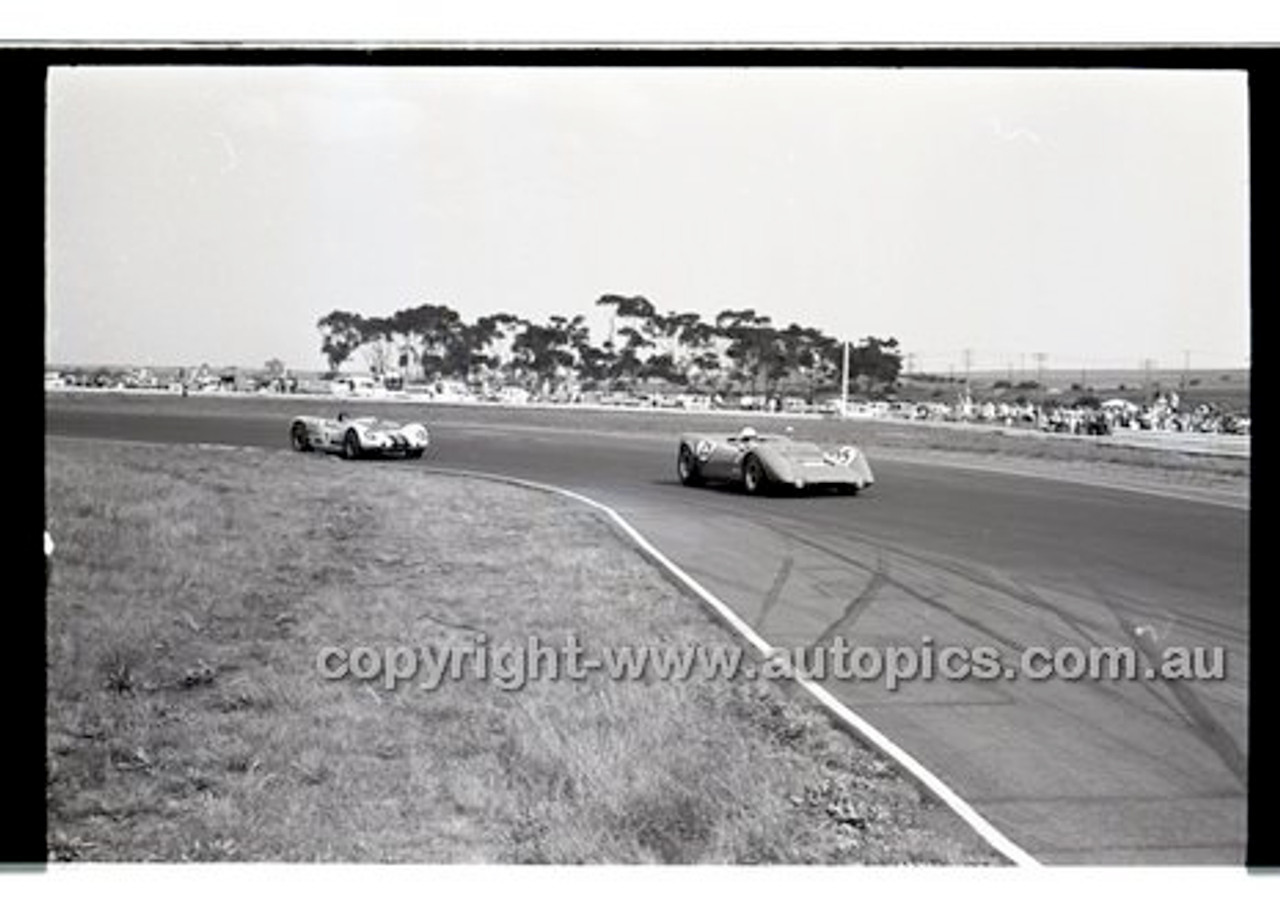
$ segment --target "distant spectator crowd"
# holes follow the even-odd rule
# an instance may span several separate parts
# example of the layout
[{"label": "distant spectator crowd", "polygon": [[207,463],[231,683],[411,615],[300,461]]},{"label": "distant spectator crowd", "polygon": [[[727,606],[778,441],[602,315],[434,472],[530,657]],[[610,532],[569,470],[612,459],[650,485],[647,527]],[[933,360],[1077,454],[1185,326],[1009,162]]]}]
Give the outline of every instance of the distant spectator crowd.
[{"label": "distant spectator crowd", "polygon": [[890,409],[889,414],[917,419],[929,419],[1029,427],[1045,431],[1084,435],[1106,435],[1118,430],[1142,430],[1181,433],[1246,434],[1251,431],[1248,413],[1228,409],[1211,403],[1202,403],[1189,408],[1182,406],[1177,392],[1161,393],[1148,404],[1141,405],[1126,399],[1113,398],[1094,405],[1078,403],[1074,406],[1023,404],[989,401],[980,402],[963,397],[953,404],[937,403],[918,404],[905,409],[900,405]]}]

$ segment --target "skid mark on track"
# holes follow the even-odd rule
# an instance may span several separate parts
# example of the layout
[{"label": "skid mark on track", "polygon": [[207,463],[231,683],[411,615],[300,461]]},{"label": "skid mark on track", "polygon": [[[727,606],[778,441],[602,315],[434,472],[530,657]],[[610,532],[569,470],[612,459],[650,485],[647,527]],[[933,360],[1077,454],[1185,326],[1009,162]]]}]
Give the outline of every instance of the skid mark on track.
[{"label": "skid mark on track", "polygon": [[753,626],[757,630],[761,629],[768,614],[776,605],[781,595],[783,589],[790,575],[794,562],[793,555],[786,555],[769,589],[764,598],[756,620]]},{"label": "skid mark on track", "polygon": [[[1099,646],[1115,639],[1113,635],[1106,635],[1100,639],[1093,636],[1077,623],[1082,619],[1044,599],[1030,587],[1020,583],[1026,594],[1028,604],[1051,613],[1084,639],[1086,645]],[[1165,723],[1182,720],[1182,713],[1163,693],[1147,682],[1139,681],[1134,685],[1157,703],[1173,720],[1165,716],[1160,717]],[[1089,688],[1119,703],[1140,707],[1135,701],[1125,695],[1121,689],[1111,686],[1101,679],[1085,683]],[[1134,646],[1132,630],[1095,588],[1094,592],[1100,604],[1113,614],[1119,625],[1121,639]],[[1143,710],[1149,715],[1155,715],[1153,711]]]},{"label": "skid mark on track", "polygon": [[1176,614],[1161,606],[1154,606],[1143,597],[1130,594],[1112,587],[1108,592],[1111,599],[1122,603],[1130,609],[1144,608],[1146,614],[1156,614],[1167,628],[1160,636],[1164,638],[1172,637],[1176,628],[1180,626],[1198,631],[1219,642],[1232,641],[1243,647],[1247,645],[1248,639],[1247,626],[1243,629],[1185,609],[1179,609]]},{"label": "skid mark on track", "polygon": [[848,604],[839,618],[830,625],[811,644],[815,647],[824,645],[842,631],[851,631],[864,611],[872,604],[882,588],[889,580],[887,573],[887,563],[883,553],[880,553],[876,568],[862,590]]},{"label": "skid mark on track", "polygon": [[[1247,760],[1243,750],[1220,720],[1211,712],[1189,683],[1176,679],[1161,679],[1151,685],[1161,684],[1169,690],[1197,737],[1215,753],[1243,786],[1247,784]],[[1162,650],[1150,628],[1134,624],[1112,605],[1100,596],[1152,668],[1159,670]]]},{"label": "skid mark on track", "polygon": [[[925,592],[918,586],[904,580],[902,575],[890,575],[887,571],[887,555],[899,556],[1010,600],[1020,606],[1048,612],[1088,645],[1099,644],[1088,628],[1103,628],[1104,622],[1078,615],[1052,602],[1020,583],[1008,583],[950,561],[931,558],[917,552],[877,546],[876,550],[881,562],[875,567],[868,560],[834,548],[779,526],[762,523],[779,535],[875,577],[878,569],[882,577],[876,591],[890,586],[1019,654],[1027,649],[1022,642],[958,610],[942,598]],[[1171,726],[1186,725],[1186,713],[1172,703],[1167,695],[1149,684],[1110,684],[1100,679],[1086,683],[1090,690],[1112,701]],[[1142,704],[1129,688],[1140,687],[1140,695],[1154,701],[1158,710]],[[1058,712],[1085,723],[1079,713],[1065,708]],[[1119,629],[1126,643],[1133,637],[1122,620]],[[852,541],[871,544],[869,539],[851,536]],[[1113,736],[1117,740],[1129,746],[1125,736]],[[825,634],[818,640],[834,638],[834,633]],[[1135,751],[1145,755],[1142,749],[1135,747]]]},{"label": "skid mark on track", "polygon": [[[1129,618],[1117,609],[1115,601],[1104,594],[1095,587],[1092,591],[1097,602],[1113,619],[1121,640],[1140,653],[1141,648],[1134,639],[1134,626]],[[1138,681],[1135,686],[1148,697],[1152,699],[1169,715],[1179,722],[1185,722],[1183,711],[1163,692],[1159,691],[1156,685],[1146,681]],[[1111,695],[1123,701],[1116,690],[1108,690],[1100,680],[1090,686],[1095,689]]]},{"label": "skid mark on track", "polygon": [[[1021,653],[1027,648],[1017,639],[1001,633],[984,622],[963,613],[938,597],[928,594],[900,577],[883,574],[883,585],[891,585],[924,604],[951,617],[973,630],[984,635],[1008,649]],[[792,533],[786,536],[796,542],[819,552],[844,561],[850,565],[875,575],[877,568],[861,559],[837,550],[819,541]],[[774,530],[786,535],[781,529]]]},{"label": "skid mark on track", "polygon": [[1062,624],[1067,630],[1077,635],[1087,644],[1101,643],[1101,639],[1089,629],[1090,625],[1098,626],[1096,622],[1074,613],[1050,601],[1031,585],[1020,581],[1014,581],[1006,594],[1029,607],[1046,611]]},{"label": "skid mark on track", "polygon": [[[969,585],[1012,601],[1015,605],[1026,606],[1050,612],[1070,630],[1092,643],[1096,638],[1085,629],[1094,622],[1050,602],[1024,584],[1005,582],[990,574],[949,559],[931,556],[895,546],[893,553],[916,563],[927,569],[941,571]],[[907,589],[910,594],[936,607],[939,600],[921,596]],[[853,534],[845,535],[856,542],[871,544],[870,539]],[[1016,641],[1010,641],[1006,645],[1020,647]],[[894,581],[894,585],[905,588],[900,582]],[[949,610],[944,607],[939,610]]]}]

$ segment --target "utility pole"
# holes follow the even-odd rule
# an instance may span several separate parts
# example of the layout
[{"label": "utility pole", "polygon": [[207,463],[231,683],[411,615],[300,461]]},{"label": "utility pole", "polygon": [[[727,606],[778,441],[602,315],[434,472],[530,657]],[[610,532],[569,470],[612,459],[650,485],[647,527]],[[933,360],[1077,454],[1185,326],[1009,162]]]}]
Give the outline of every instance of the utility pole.
[{"label": "utility pole", "polygon": [[1036,352],[1033,355],[1037,365],[1037,387],[1043,389],[1043,376],[1044,364],[1047,358],[1048,354],[1044,352]]},{"label": "utility pole", "polygon": [[1185,395],[1189,374],[1190,350],[1183,349],[1183,369],[1180,381],[1180,392]]},{"label": "utility pole", "polygon": [[970,347],[963,350],[964,376],[964,382],[966,395],[970,392],[970,376],[972,361],[972,351]]},{"label": "utility pole", "polygon": [[849,372],[849,361],[850,345],[847,339],[843,345],[842,393],[841,398],[841,417],[847,417]]}]

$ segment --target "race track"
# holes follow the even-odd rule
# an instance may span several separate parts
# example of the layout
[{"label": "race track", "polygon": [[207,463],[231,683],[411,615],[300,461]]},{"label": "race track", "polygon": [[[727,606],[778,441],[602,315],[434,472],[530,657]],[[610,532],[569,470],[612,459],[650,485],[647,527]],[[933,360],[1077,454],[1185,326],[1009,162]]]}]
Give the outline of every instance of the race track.
[{"label": "race track", "polygon": [[[406,474],[437,466],[497,473],[563,486],[609,504],[777,646],[826,646],[841,636],[849,645],[908,648],[995,647],[1007,663],[1036,648],[1134,647],[1143,652],[1173,646],[1223,648],[1226,677],[1185,682],[1077,678],[913,679],[889,691],[881,680],[826,679],[823,685],[936,773],[998,828],[1042,862],[1243,864],[1246,838],[1245,766],[1248,669],[1248,511],[1228,506],[1041,479],[870,458],[878,483],[859,496],[750,498],[728,489],[684,489],[674,480],[674,438],[617,430],[571,431],[493,420],[483,409],[426,410],[434,441],[425,461],[403,465]],[[46,398],[46,434],[171,442],[209,442],[287,448],[287,420],[296,407],[229,402],[215,411],[173,398],[103,406],[52,396]],[[422,416],[424,410],[380,409],[385,416]],[[324,474],[325,458],[299,455]]]}]

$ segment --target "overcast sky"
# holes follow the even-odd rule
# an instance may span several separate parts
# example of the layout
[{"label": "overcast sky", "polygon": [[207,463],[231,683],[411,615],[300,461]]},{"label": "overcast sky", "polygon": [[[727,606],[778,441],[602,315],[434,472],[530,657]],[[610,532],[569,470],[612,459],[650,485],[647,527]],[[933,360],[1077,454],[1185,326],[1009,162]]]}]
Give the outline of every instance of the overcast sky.
[{"label": "overcast sky", "polygon": [[48,85],[48,359],[52,362],[260,365],[274,356],[299,369],[323,368],[315,320],[335,308],[380,316],[425,302],[449,304],[469,320],[501,310],[533,318],[584,313],[603,331],[602,293],[646,294],[661,310],[701,312],[748,307],[842,337],[896,336],[919,369],[960,368],[967,347],[977,368],[1001,368],[1046,351],[1049,367],[1136,367],[1144,357],[1179,368],[1188,349],[1193,367],[1244,366],[1249,360],[1247,85],[1242,72],[770,69],[78,67],[51,70]]}]

